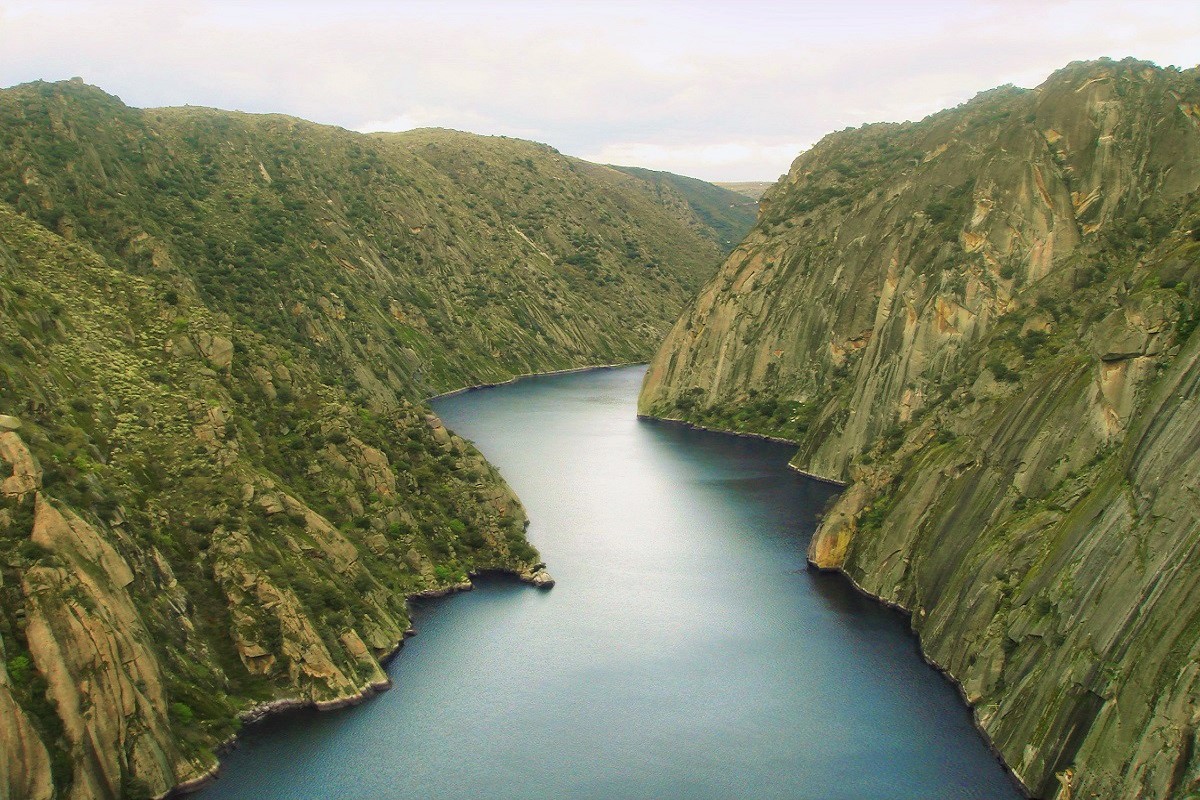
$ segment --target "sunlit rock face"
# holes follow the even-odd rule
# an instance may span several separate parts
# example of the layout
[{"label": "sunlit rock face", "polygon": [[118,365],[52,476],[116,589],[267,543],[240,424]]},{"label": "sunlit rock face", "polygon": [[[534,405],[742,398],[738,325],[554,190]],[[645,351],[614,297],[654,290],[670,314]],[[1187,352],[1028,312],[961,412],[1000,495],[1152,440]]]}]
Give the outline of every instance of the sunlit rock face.
[{"label": "sunlit rock face", "polygon": [[1032,91],[1003,87],[917,123],[871,126],[832,134],[796,160],[789,174],[764,196],[759,223],[677,322],[651,365],[639,404],[641,413],[794,439],[796,467],[850,483],[813,540],[809,556],[818,566],[842,569],[869,592],[911,609],[927,655],[959,679],[982,727],[1036,796],[1181,797],[1194,790],[1200,771],[1194,748],[1199,597],[1195,595],[1200,507],[1192,500],[1200,419],[1193,399],[1200,339],[1194,335],[1200,266],[1200,75],[1132,61],[1069,65]]}]

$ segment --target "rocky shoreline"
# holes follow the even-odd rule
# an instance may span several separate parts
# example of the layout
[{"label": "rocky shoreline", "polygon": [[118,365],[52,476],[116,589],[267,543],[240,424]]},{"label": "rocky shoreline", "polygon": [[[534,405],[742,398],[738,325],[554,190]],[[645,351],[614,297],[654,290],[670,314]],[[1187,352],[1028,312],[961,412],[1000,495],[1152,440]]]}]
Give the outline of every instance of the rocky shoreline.
[{"label": "rocky shoreline", "polygon": [[[368,681],[351,694],[323,700],[296,697],[280,698],[254,705],[241,712],[237,717],[243,726],[253,725],[279,714],[304,709],[313,709],[320,712],[333,711],[355,706],[392,688],[391,679],[383,681]],[[182,797],[204,789],[219,778],[221,767],[220,757],[237,748],[238,738],[235,734],[216,748],[217,761],[200,774],[179,783],[166,792],[157,796],[154,800],[169,800]],[[543,562],[520,571],[499,569],[483,570],[471,573],[470,578],[492,575],[509,576],[540,590],[547,590],[556,585]],[[422,591],[407,596],[406,601],[440,598],[459,593],[474,590],[475,585],[469,580],[454,584]],[[381,666],[388,664],[400,651],[406,641],[418,632],[411,627],[404,632],[404,637],[378,659]]]},{"label": "rocky shoreline", "polygon": [[788,468],[812,480],[827,484],[842,489],[846,488],[849,484],[845,482],[812,472],[801,468],[789,463]]},{"label": "rocky shoreline", "polygon": [[846,580],[856,592],[885,607],[898,611],[909,620],[909,629],[916,640],[917,650],[923,661],[933,668],[954,687],[969,712],[972,724],[979,733],[988,749],[1001,765],[1006,773],[1023,796],[1032,800],[1033,795],[1022,779],[1008,763],[988,732],[980,723],[975,713],[975,705],[971,702],[961,681],[947,668],[930,657],[922,645],[920,634],[911,623],[913,612],[901,604],[889,600],[869,591],[862,586],[848,573],[840,567],[822,567],[807,558],[809,570],[828,575],[836,575]]},{"label": "rocky shoreline", "polygon": [[[680,419],[638,414],[637,419],[647,421],[675,425],[691,429],[725,434],[742,438],[747,438],[771,442],[798,446],[797,442],[789,439],[751,432],[742,432],[707,426]],[[788,468],[810,479],[844,489],[848,484],[842,481],[802,469],[789,463]]]}]

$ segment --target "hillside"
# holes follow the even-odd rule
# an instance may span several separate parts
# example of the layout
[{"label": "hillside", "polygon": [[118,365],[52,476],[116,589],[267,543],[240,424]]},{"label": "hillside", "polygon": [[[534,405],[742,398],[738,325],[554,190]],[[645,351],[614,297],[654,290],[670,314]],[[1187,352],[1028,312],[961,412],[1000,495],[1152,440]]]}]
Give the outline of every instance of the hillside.
[{"label": "hillside", "polygon": [[716,185],[720,187],[749,198],[757,202],[762,196],[773,184],[769,182],[764,182],[754,181],[752,182],[717,182]]},{"label": "hillside", "polygon": [[727,255],[744,238],[754,224],[757,214],[757,204],[747,201],[745,195],[714,184],[671,173],[635,167],[613,167],[653,186],[658,202],[667,207],[677,209],[680,220],[700,230],[710,229],[716,232],[716,239]]},{"label": "hillside", "polygon": [[526,542],[521,504],[471,445],[445,429],[423,400],[433,393],[528,372],[645,358],[681,306],[721,259],[718,234],[644,182],[528,142],[436,131],[366,136],[293,119],[194,108],[139,110],[80,82],[31,84],[0,91],[0,695],[0,798],[150,797],[205,775],[215,765],[214,748],[237,730],[237,716],[268,703],[345,704],[387,685],[378,660],[395,650],[409,626],[405,597],[461,587],[471,573],[496,569],[545,583],[537,552]]},{"label": "hillside", "polygon": [[1200,374],[1200,336],[1195,335],[1200,268],[1200,70],[1176,71],[1130,60],[1072,64],[1032,91],[1005,86],[916,123],[874,125],[830,135],[796,160],[786,178],[763,197],[759,223],[677,322],[650,367],[640,403],[642,413],[795,440],[798,468],[850,482],[813,539],[809,557],[818,567],[841,569],[867,591],[910,610],[925,654],[959,680],[981,726],[1035,797],[1187,797],[1200,787],[1195,704],[1200,698],[1200,556],[1200,509],[1192,495],[1198,472],[1194,388]]}]

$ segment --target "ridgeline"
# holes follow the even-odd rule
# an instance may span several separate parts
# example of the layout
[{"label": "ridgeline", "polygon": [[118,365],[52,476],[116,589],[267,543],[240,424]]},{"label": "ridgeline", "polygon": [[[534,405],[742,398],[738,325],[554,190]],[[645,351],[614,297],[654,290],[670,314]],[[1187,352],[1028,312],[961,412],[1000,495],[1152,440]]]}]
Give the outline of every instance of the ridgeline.
[{"label": "ridgeline", "polygon": [[27,84],[0,93],[0,535],[0,798],[146,798],[203,778],[215,767],[214,748],[237,732],[239,715],[292,704],[344,705],[387,685],[378,660],[394,651],[409,629],[406,597],[463,588],[471,573],[496,570],[542,584],[549,579],[524,534],[525,512],[499,476],[471,445],[445,429],[424,403],[428,395],[525,373],[646,359],[684,303],[750,223],[734,215],[692,213],[687,186],[665,186],[561,155],[543,144],[441,131],[364,135],[293,119],[193,108],[137,110],[80,81]]}]

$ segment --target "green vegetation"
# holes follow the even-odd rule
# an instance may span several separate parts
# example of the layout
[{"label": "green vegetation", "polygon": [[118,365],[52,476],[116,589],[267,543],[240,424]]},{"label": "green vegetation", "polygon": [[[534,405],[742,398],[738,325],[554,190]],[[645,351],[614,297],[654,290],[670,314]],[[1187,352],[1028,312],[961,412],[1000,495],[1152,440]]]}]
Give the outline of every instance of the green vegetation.
[{"label": "green vegetation", "polygon": [[674,408],[670,410],[699,425],[710,428],[758,434],[791,441],[799,441],[808,431],[817,408],[814,404],[803,405],[798,402],[764,395],[752,388],[743,401],[728,406],[702,405],[703,390],[693,387],[680,395]]},{"label": "green vegetation", "polygon": [[[691,211],[688,187],[668,194],[652,183],[527,142],[438,131],[366,136],[286,118],[195,109],[136,110],[90,86],[34,83],[0,92],[0,413],[20,419],[17,431],[1,428],[4,477],[21,472],[32,482],[0,497],[0,635],[14,712],[1,721],[0,758],[46,766],[57,793],[92,784],[112,796],[154,796],[212,766],[212,749],[237,729],[237,714],[258,702],[290,697],[336,704],[386,680],[376,660],[397,646],[409,624],[405,597],[455,586],[482,569],[534,576],[541,557],[524,538],[525,514],[496,472],[471,446],[444,429],[424,401],[432,393],[529,372],[645,358],[678,309],[718,262],[723,234]],[[83,711],[69,700],[84,682],[97,687]],[[38,669],[53,657],[65,662],[57,673]]]},{"label": "green vegetation", "polygon": [[742,241],[753,225],[757,214],[756,204],[746,202],[746,195],[736,191],[695,179],[664,172],[634,167],[613,167],[644,181],[654,188],[660,203],[670,209],[675,209],[680,221],[694,226],[697,219],[714,232],[716,241],[727,253]]}]

